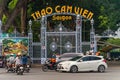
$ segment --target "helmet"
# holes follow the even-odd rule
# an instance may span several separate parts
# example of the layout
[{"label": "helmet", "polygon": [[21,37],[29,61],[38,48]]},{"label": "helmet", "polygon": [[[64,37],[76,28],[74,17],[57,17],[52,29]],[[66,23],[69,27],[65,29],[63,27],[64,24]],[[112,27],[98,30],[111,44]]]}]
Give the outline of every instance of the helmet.
[{"label": "helmet", "polygon": [[16,55],[21,55],[21,52],[20,52]]},{"label": "helmet", "polygon": [[10,54],[10,56],[13,56],[15,54]]}]

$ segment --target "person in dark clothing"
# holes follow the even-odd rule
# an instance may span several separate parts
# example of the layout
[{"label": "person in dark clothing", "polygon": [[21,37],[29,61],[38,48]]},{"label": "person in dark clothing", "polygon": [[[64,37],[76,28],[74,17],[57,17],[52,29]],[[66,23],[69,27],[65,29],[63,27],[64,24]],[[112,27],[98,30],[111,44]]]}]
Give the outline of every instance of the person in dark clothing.
[{"label": "person in dark clothing", "polygon": [[23,67],[25,67],[27,63],[27,56],[25,55],[23,55],[21,59],[21,64],[22,62]]},{"label": "person in dark clothing", "polygon": [[27,63],[31,68],[32,61],[30,57],[31,56],[27,56]]}]

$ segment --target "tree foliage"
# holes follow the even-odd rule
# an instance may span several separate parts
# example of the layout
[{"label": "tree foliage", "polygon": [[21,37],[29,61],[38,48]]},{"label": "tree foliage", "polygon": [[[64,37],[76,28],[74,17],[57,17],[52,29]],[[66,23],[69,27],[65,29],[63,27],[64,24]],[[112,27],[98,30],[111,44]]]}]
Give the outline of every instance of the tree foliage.
[{"label": "tree foliage", "polygon": [[[120,10],[119,6],[120,4],[120,0],[4,0],[0,0],[0,18],[2,19],[3,23],[3,30],[7,31],[11,31],[12,33],[12,30],[8,30],[8,29],[16,27],[16,28],[20,33],[25,32],[26,32],[25,34],[27,35],[27,32],[29,28],[28,24],[27,24],[30,19],[32,19],[31,14],[36,11],[39,10],[40,10],[49,6],[53,7],[53,8],[57,5],[66,5],[79,6],[89,10],[95,13],[93,19],[94,17],[95,22],[94,26],[97,34],[99,34],[103,32],[103,30],[107,29],[108,27],[113,30],[115,30],[120,26],[116,26],[120,21],[120,13],[119,15]],[[40,35],[40,22],[33,22],[33,26],[32,27],[34,34],[34,41],[38,41],[38,35]],[[85,25],[88,27],[85,27],[85,30],[86,34],[88,34],[90,30],[90,22],[87,22],[86,20]],[[22,12],[21,12],[23,8],[24,8],[23,14]],[[27,12],[24,11],[26,10]],[[27,3],[25,2],[27,1]],[[89,35],[85,35],[87,36]],[[27,15],[24,15],[25,14]],[[25,20],[22,20],[23,19]]]},{"label": "tree foliage", "polygon": [[108,39],[107,42],[111,44],[113,44],[119,46],[120,46],[120,39],[116,38],[118,39],[111,38],[113,39]]}]

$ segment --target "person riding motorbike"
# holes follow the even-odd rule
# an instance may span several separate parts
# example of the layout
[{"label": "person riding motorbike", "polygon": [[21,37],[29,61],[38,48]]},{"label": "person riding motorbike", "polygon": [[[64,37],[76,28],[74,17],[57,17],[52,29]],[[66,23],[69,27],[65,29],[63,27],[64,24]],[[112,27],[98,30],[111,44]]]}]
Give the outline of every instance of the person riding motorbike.
[{"label": "person riding motorbike", "polygon": [[16,71],[17,73],[18,69],[21,65],[21,55],[17,55],[17,58],[16,56],[15,61]]},{"label": "person riding motorbike", "polygon": [[14,61],[15,59],[14,54],[10,54],[10,56],[7,60],[7,67],[6,65],[7,72],[10,71],[14,71],[14,67],[15,67]]},{"label": "person riding motorbike", "polygon": [[30,68],[31,67],[32,61],[30,57],[31,56],[27,56],[27,66],[28,64]]},{"label": "person riding motorbike", "polygon": [[12,66],[10,65],[14,64],[14,62],[15,58],[13,54],[11,54],[9,58],[7,60],[7,67]]},{"label": "person riding motorbike", "polygon": [[21,58],[21,62],[24,68],[25,68],[28,60],[26,55],[23,55]]},{"label": "person riding motorbike", "polygon": [[51,58],[46,60],[44,65],[42,66],[42,70],[45,72],[49,70],[57,70],[56,60],[56,56],[53,54]]}]

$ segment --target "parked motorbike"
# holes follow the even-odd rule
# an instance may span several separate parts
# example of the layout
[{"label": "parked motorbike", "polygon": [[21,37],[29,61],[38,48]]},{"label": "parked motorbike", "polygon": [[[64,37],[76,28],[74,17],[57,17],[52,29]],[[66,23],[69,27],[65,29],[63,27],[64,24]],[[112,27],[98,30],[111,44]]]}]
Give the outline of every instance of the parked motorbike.
[{"label": "parked motorbike", "polygon": [[49,70],[57,70],[57,66],[55,61],[51,60],[47,60],[46,59],[45,64],[42,65],[42,71],[47,72]]}]

